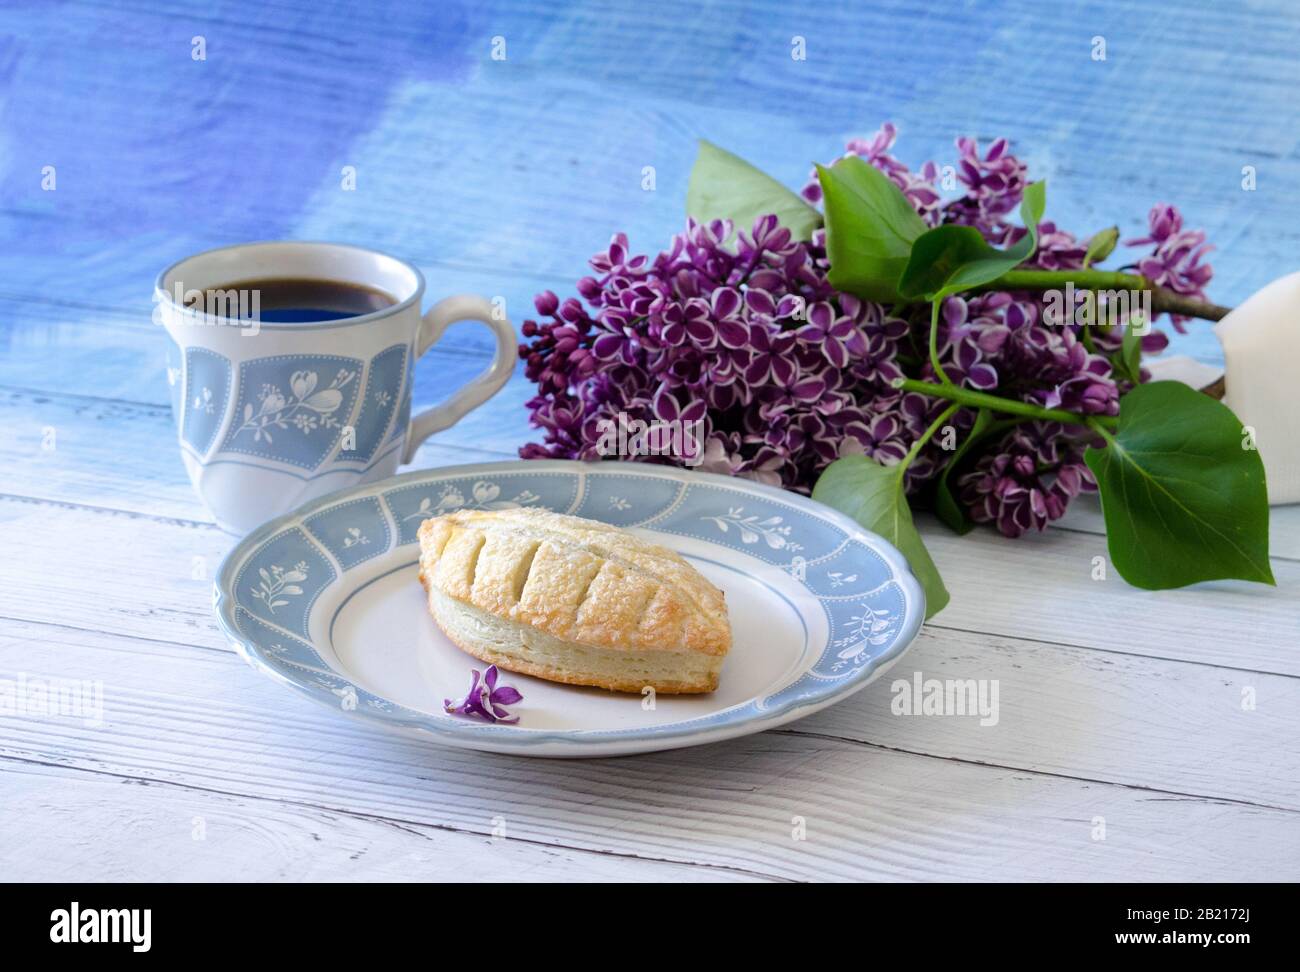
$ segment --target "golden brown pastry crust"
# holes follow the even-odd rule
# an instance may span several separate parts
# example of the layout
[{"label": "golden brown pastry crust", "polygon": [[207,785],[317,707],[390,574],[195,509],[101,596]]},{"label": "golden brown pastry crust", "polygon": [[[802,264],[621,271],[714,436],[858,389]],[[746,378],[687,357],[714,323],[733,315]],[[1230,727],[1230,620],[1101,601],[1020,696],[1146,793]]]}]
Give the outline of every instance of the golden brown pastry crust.
[{"label": "golden brown pastry crust", "polygon": [[421,583],[495,616],[533,627],[556,637],[600,648],[726,655],[732,641],[723,594],[678,554],[613,526],[545,511],[521,508],[497,511],[457,511],[424,521],[419,529]]},{"label": "golden brown pastry crust", "polygon": [[[444,629],[444,633],[461,650],[490,665],[496,665],[504,669],[564,684],[593,687],[613,691],[640,694],[647,687],[647,679],[634,677],[594,677],[590,675],[579,675],[554,666],[541,665],[522,660],[517,657],[497,652],[458,636],[452,631]],[[703,679],[693,682],[681,680],[654,680],[655,691],[665,694],[704,694],[716,690],[718,683],[718,672],[707,673]]]}]

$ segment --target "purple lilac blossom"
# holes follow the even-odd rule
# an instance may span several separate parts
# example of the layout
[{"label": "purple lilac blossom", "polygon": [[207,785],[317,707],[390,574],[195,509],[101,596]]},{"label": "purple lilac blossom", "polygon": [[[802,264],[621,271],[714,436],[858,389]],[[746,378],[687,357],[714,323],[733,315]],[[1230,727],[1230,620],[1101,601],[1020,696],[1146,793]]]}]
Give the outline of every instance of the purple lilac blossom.
[{"label": "purple lilac blossom", "polygon": [[[896,127],[887,121],[876,134],[868,139],[857,138],[849,140],[843,157],[858,156],[888,176],[900,188],[916,210],[929,225],[936,225],[939,221],[939,207],[942,200],[936,185],[939,174],[938,166],[931,162],[926,162],[918,173],[914,173],[904,164],[889,154],[897,136]],[[800,192],[809,203],[818,204],[822,201],[822,192],[815,168],[810,172],[809,180]]]},{"label": "purple lilac blossom", "polygon": [[[1153,207],[1148,216],[1149,231],[1147,236],[1125,241],[1128,246],[1156,245],[1154,252],[1136,261],[1138,272],[1157,285],[1197,299],[1206,299],[1204,288],[1212,277],[1212,267],[1201,259],[1214,248],[1205,243],[1205,232],[1182,229],[1182,214],[1172,204],[1160,203]],[[1174,326],[1179,333],[1185,333],[1186,316],[1170,315]]]},{"label": "purple lilac blossom", "polygon": [[1056,423],[1032,421],[1016,426],[999,441],[996,447],[980,456],[972,470],[958,478],[961,499],[974,521],[993,524],[1006,536],[1017,537],[1032,529],[1041,530],[1064,513],[1069,501],[1081,492],[1096,491],[1095,481],[1084,462],[1082,446],[1068,436],[1064,427]]},{"label": "purple lilac blossom", "polygon": [[[655,257],[635,254],[621,232],[589,262],[595,274],[577,281],[578,296],[562,299],[548,290],[535,299],[539,320],[524,321],[520,355],[538,393],[528,402],[532,422],[545,437],[520,449],[523,458],[600,459],[601,430],[607,422],[697,419],[702,423],[703,460],[694,467],[808,492],[825,466],[842,455],[865,455],[889,465],[899,462],[945,406],[945,402],[892,387],[903,376],[935,379],[926,350],[928,308],[905,313],[838,292],[827,283],[828,262],[823,229],[799,243],[771,216],[763,216],[750,228],[692,221]],[[1047,305],[1042,294],[1003,292],[949,297],[942,309],[938,339],[940,361],[949,379],[964,387],[1076,413],[1113,416],[1127,384],[1110,366],[1122,334],[1044,319]],[[1014,537],[1059,517],[1072,497],[1096,486],[1081,457],[1088,433],[1078,428],[1034,421],[978,446],[959,481],[960,500],[974,518]],[[887,123],[872,138],[849,141],[846,149],[889,176],[928,224],[974,225],[993,245],[1008,246],[1025,233],[1014,222],[1028,174],[1002,138],[982,150],[973,139],[957,139],[959,197],[944,201],[937,190],[939,168],[930,162],[915,173],[891,154],[898,132]],[[1163,204],[1150,211],[1148,235],[1130,244],[1155,246],[1137,267],[1159,285],[1199,298],[1211,276],[1203,233],[1184,230],[1178,210]],[[1053,270],[1081,269],[1088,241],[1044,221],[1032,266]],[[909,493],[919,493],[945,468],[950,456],[936,435],[910,464],[904,482]],[[974,411],[961,408],[950,420],[960,434],[972,427]],[[1144,351],[1160,351],[1167,339],[1154,330],[1143,341]],[[821,201],[816,179],[802,189],[805,200]],[[642,461],[685,463],[688,457],[648,455]]]},{"label": "purple lilac blossom", "polygon": [[448,713],[479,717],[489,722],[517,723],[520,717],[511,715],[504,707],[523,701],[523,696],[515,688],[504,685],[497,686],[499,675],[497,667],[492,664],[482,676],[478,670],[473,669],[470,689],[464,697],[458,700],[444,699],[444,709]]}]

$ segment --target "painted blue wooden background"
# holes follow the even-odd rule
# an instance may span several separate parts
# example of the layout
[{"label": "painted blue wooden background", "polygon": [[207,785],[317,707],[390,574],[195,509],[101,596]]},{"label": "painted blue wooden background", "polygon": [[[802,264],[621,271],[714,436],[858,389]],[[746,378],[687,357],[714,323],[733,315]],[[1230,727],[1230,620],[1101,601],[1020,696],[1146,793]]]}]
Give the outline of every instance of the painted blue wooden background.
[{"label": "painted blue wooden background", "polygon": [[[893,119],[902,131],[897,153],[910,162],[951,159],[955,135],[1007,136],[1049,186],[1049,216],[1082,235],[1114,222],[1133,234],[1157,200],[1175,201],[1217,246],[1211,298],[1230,305],[1299,262],[1300,15],[1291,2],[1236,5],[1016,0],[988,4],[743,2],[382,2],[176,3],[7,3],[0,20],[0,386],[148,403],[165,402],[160,335],[149,323],[151,278],[163,265],[193,250],[255,238],[319,238],[369,244],[410,257],[427,273],[433,295],[462,289],[503,296],[516,323],[531,310],[531,295],[545,286],[564,292],[614,230],[625,229],[637,248],[654,251],[681,225],[684,191],[697,137],[705,136],[746,156],[792,186],[801,185],[811,161],[835,158],[844,140]],[[421,370],[418,398],[436,398],[445,374],[476,370],[487,335],[469,326],[452,329],[445,354]],[[493,428],[515,446],[529,435],[520,406],[528,390],[520,377],[493,405]],[[1213,362],[1218,346],[1203,322],[1174,347]],[[1257,168],[1257,191],[1242,191],[1242,166]],[[341,188],[341,169],[356,166],[356,191]],[[794,36],[806,38],[807,60],[791,59]],[[655,191],[641,188],[645,165],[656,169]],[[1091,58],[1097,36],[1106,39],[1106,61]],[[54,166],[56,190],[41,188],[46,166]],[[204,38],[206,60],[192,58],[195,37]],[[494,38],[504,39],[505,60],[492,59]]]}]

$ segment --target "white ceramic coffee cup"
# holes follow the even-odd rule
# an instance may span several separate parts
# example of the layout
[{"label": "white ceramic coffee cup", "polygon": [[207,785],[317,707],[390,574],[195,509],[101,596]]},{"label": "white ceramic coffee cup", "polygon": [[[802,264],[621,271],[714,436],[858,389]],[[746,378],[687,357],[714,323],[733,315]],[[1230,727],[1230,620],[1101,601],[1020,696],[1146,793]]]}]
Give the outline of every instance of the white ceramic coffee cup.
[{"label": "white ceramic coffee cup", "polygon": [[[170,335],[168,375],[182,456],[196,490],[222,529],[240,534],[321,494],[390,476],[428,436],[450,426],[501,389],[513,371],[517,348],[514,328],[488,299],[472,295],[448,296],[421,313],[425,281],[413,265],[380,252],[353,246],[308,242],[264,242],[222,248],[187,257],[164,270],[156,280],[154,318]],[[254,304],[220,288],[233,283],[268,278],[335,280],[377,290],[391,298],[392,305],[357,317],[311,323],[270,323],[238,317]],[[411,416],[411,394],[415,361],[436,343],[448,326],[456,321],[482,321],[496,336],[496,353],[488,368],[437,405]]]}]

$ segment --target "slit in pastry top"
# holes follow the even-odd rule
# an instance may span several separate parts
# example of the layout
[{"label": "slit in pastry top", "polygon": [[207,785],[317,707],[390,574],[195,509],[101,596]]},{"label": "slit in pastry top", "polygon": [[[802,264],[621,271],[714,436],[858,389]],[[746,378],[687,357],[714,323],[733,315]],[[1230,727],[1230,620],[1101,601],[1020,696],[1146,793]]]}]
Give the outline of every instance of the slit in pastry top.
[{"label": "slit in pastry top", "polygon": [[678,554],[611,525],[546,511],[523,508],[497,511],[458,511],[427,520],[419,527],[421,579],[447,596],[500,617],[523,623],[558,637],[613,649],[680,651],[722,656],[730,649],[731,637],[723,594]]}]

